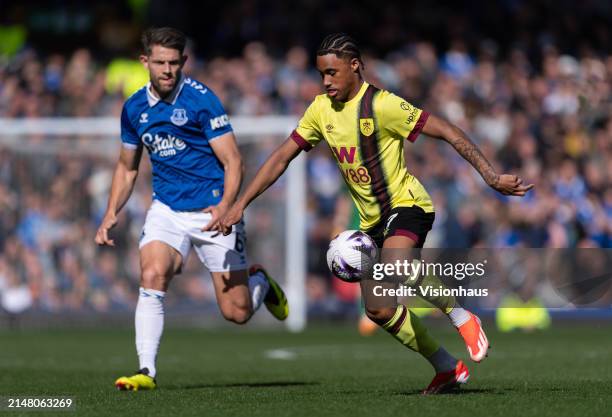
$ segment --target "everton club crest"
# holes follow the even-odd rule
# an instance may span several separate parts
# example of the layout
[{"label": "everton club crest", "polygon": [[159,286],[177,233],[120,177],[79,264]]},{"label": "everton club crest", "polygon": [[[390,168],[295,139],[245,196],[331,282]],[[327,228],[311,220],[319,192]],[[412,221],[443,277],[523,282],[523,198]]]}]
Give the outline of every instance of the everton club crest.
[{"label": "everton club crest", "polygon": [[187,117],[187,113],[185,109],[174,109],[171,117],[170,118],[171,122],[177,126],[181,126],[187,123],[188,119]]}]

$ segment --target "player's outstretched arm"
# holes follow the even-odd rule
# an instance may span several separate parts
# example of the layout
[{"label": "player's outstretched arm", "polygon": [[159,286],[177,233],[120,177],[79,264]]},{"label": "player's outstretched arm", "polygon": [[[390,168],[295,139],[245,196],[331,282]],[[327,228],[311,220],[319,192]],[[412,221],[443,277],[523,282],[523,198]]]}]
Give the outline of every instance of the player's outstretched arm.
[{"label": "player's outstretched arm", "polygon": [[117,215],[129,198],[132,192],[138,173],[138,168],[142,153],[142,147],[131,149],[122,146],[119,159],[114,172],[107,209],[101,224],[98,229],[96,234],[95,241],[98,245],[105,245],[114,246],[114,241],[108,237],[108,232],[117,224]]},{"label": "player's outstretched arm", "polygon": [[271,154],[259,170],[244,192],[227,213],[221,221],[221,229],[225,235],[230,234],[232,225],[237,223],[241,220],[245,208],[258,196],[262,193],[278,179],[286,169],[291,161],[298,155],[301,150],[299,146],[290,138],[289,138]]},{"label": "player's outstretched arm", "polygon": [[212,149],[224,168],[224,190],[222,200],[215,206],[206,207],[203,211],[211,214],[211,219],[207,225],[203,226],[203,231],[220,230],[220,220],[226,213],[235,200],[240,188],[242,181],[244,169],[241,155],[238,148],[234,134],[231,131],[215,138],[210,143]]},{"label": "player's outstretched arm", "polygon": [[471,164],[480,174],[487,184],[504,195],[523,196],[535,185],[523,185],[523,180],[515,175],[504,174],[500,175],[496,173],[492,166],[479,149],[467,136],[460,128],[436,116],[430,115],[423,129],[423,133],[427,135],[435,138],[444,140],[451,144],[459,154]]}]

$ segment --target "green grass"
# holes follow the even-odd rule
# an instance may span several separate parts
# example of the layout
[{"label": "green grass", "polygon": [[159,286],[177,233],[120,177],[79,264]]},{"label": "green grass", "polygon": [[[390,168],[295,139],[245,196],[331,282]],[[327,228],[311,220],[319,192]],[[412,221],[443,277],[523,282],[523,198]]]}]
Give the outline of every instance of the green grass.
[{"label": "green grass", "polygon": [[[132,332],[128,330],[72,330],[0,332],[0,395],[69,395],[76,398],[77,413],[41,413],[45,415],[123,416],[127,415],[176,416],[399,416],[582,416],[610,415],[612,405],[612,333],[608,325],[597,327],[585,324],[580,326],[562,327],[535,334],[497,334],[489,329],[489,338],[493,346],[490,356],[483,364],[468,364],[472,373],[471,381],[461,393],[427,397],[418,395],[433,375],[426,362],[384,334],[362,339],[351,327],[318,327],[301,334],[291,334],[279,331],[260,332],[247,328],[215,331],[168,329],[164,336],[159,361],[158,377],[159,389],[152,392],[117,392],[113,387],[114,378],[137,369]],[[453,330],[442,325],[431,331],[449,350],[465,359],[467,355],[459,338]]]}]

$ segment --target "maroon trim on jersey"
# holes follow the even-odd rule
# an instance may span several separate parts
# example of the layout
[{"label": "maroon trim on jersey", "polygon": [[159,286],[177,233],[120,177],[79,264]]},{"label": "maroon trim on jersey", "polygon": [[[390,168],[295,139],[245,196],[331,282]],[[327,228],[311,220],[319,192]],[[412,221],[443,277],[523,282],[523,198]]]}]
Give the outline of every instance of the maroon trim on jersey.
[{"label": "maroon trim on jersey", "polygon": [[413,142],[417,139],[426,122],[429,117],[429,113],[423,110],[414,128],[410,133],[407,138],[408,141]]},{"label": "maroon trim on jersey", "polygon": [[[391,199],[388,190],[388,185],[384,173],[378,143],[378,135],[376,130],[369,136],[365,136],[361,131],[360,124],[358,119],[358,124],[361,158],[366,168],[371,179],[371,188],[379,206],[381,215],[381,219],[385,219],[388,215],[391,209]],[[373,118],[375,127],[376,127],[376,122],[373,110],[373,103],[375,94],[380,90],[370,84],[362,97],[360,104],[359,119]]]},{"label": "maroon trim on jersey", "polygon": [[408,230],[402,229],[396,229],[391,236],[403,236],[408,238],[412,240],[417,244],[419,243],[419,239],[418,235]]},{"label": "maroon trim on jersey", "polygon": [[295,130],[292,130],[294,131],[290,134],[290,138],[303,150],[307,152],[311,150],[314,147],[309,143]]},{"label": "maroon trim on jersey", "polygon": [[398,333],[403,325],[406,319],[407,315],[407,310],[408,310],[405,306],[401,305],[396,308],[402,308],[402,312],[400,316],[394,325],[390,328],[389,328],[388,332],[394,335]]}]

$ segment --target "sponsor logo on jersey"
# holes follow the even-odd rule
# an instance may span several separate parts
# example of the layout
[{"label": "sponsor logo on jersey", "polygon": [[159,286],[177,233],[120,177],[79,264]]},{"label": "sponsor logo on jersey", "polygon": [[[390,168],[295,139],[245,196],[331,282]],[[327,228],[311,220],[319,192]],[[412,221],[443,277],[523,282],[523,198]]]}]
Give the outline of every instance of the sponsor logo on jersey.
[{"label": "sponsor logo on jersey", "polygon": [[332,149],[337,158],[340,163],[344,163],[346,159],[351,165],[354,161],[355,154],[356,150],[356,147],[351,147],[347,149],[345,146],[339,148],[333,147],[332,148]]},{"label": "sponsor logo on jersey", "polygon": [[228,116],[226,114],[210,119],[211,130],[215,130],[228,125],[229,124],[229,120]]},{"label": "sponsor logo on jersey", "polygon": [[332,124],[328,124],[325,126],[327,133],[328,131],[328,133],[332,131],[334,127]]},{"label": "sponsor logo on jersey", "polygon": [[364,119],[359,119],[360,130],[363,135],[367,137],[371,135],[374,131],[374,122],[372,118],[366,118]]},{"label": "sponsor logo on jersey", "polygon": [[412,106],[406,102],[404,101],[403,100],[400,104],[400,108],[403,110],[408,111]]},{"label": "sponsor logo on jersey", "polygon": [[416,118],[418,111],[417,107],[411,106],[412,108],[407,119],[405,123],[406,123],[410,126],[412,126],[415,122],[416,124]]},{"label": "sponsor logo on jersey", "polygon": [[182,126],[186,124],[188,122],[187,113],[185,109],[174,109],[172,115],[169,119],[173,122],[172,123],[178,126]]},{"label": "sponsor logo on jersey", "polygon": [[139,122],[142,123],[148,123],[148,113],[145,112],[140,115],[140,119]]},{"label": "sponsor logo on jersey", "polygon": [[169,134],[162,135],[156,134],[146,133],[140,138],[151,154],[156,154],[162,157],[167,157],[176,155],[180,151],[184,150],[186,146],[185,142],[181,139]]}]

